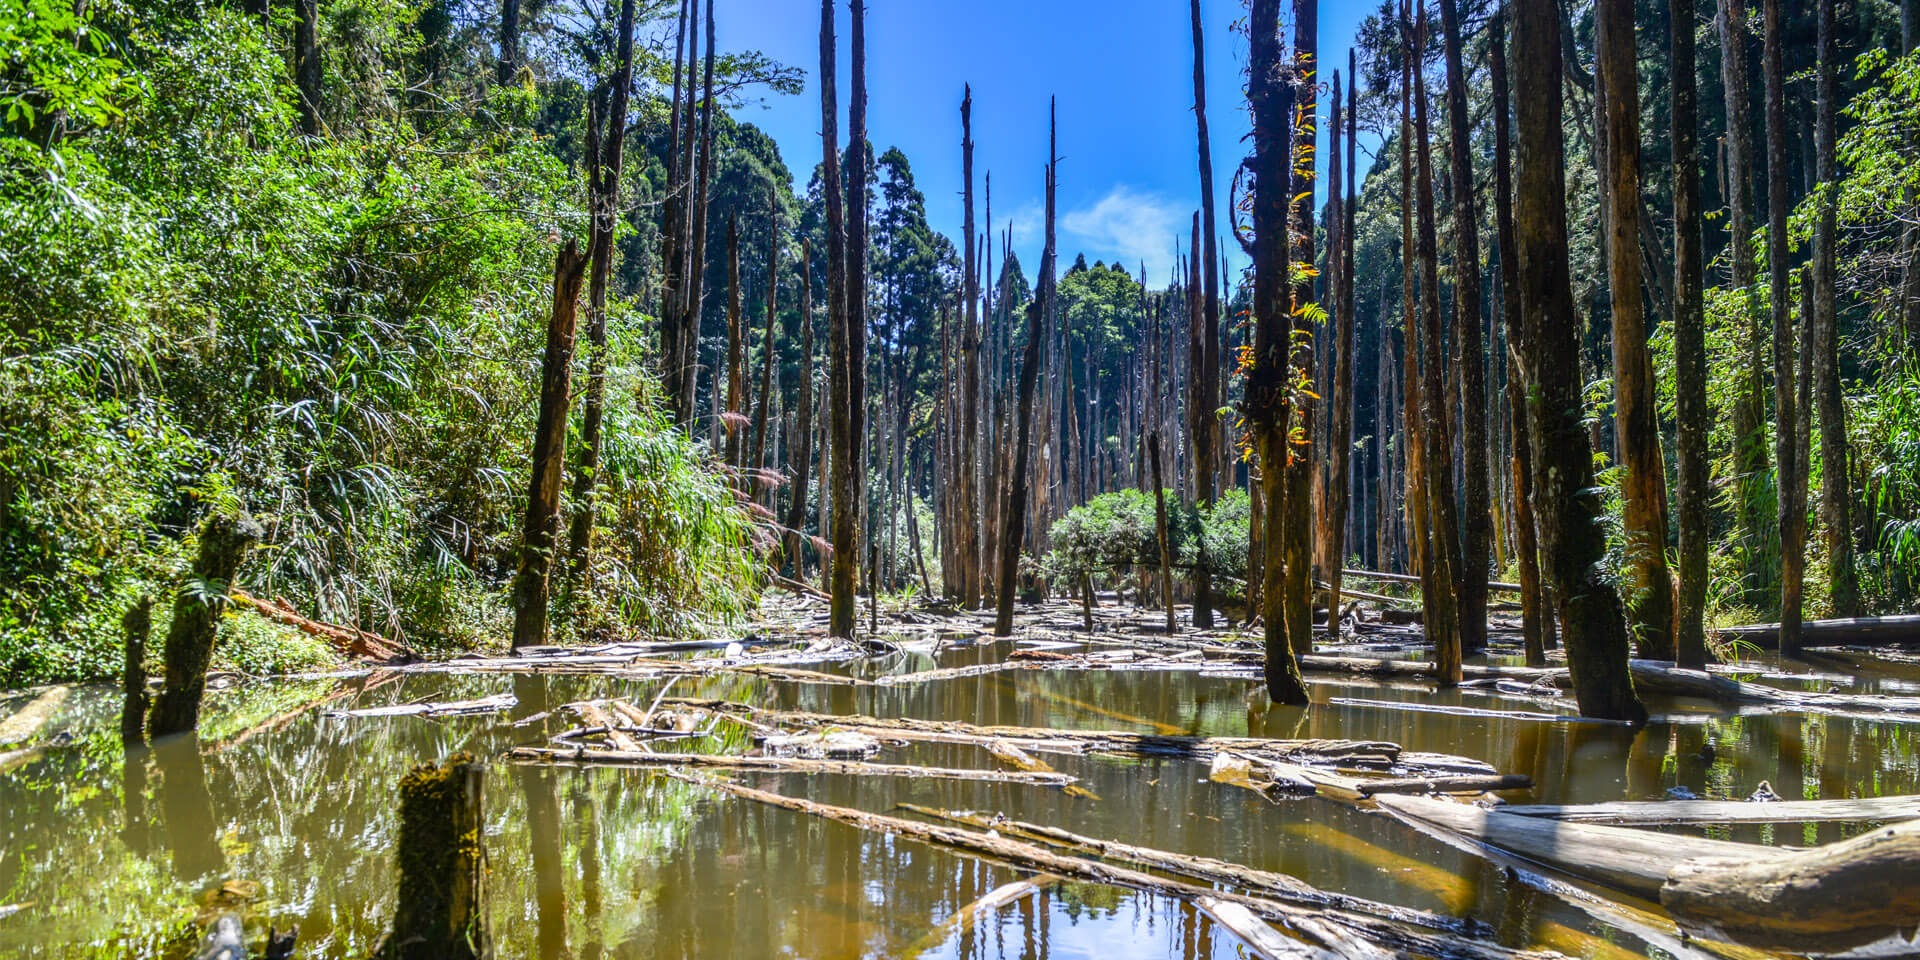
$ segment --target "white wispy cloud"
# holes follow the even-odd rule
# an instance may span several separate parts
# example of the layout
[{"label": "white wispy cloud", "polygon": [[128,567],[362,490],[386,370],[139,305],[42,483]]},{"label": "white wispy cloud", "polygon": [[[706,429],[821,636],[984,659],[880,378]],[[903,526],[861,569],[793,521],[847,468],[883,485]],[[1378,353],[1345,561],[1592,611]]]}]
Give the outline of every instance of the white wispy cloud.
[{"label": "white wispy cloud", "polygon": [[1181,204],[1157,194],[1142,193],[1123,184],[1117,185],[1093,205],[1063,213],[1060,218],[1060,244],[1063,266],[1077,253],[1085,253],[1089,259],[1121,263],[1131,272],[1145,262],[1150,285],[1163,284],[1174,264],[1177,240],[1188,235],[1190,211]]}]

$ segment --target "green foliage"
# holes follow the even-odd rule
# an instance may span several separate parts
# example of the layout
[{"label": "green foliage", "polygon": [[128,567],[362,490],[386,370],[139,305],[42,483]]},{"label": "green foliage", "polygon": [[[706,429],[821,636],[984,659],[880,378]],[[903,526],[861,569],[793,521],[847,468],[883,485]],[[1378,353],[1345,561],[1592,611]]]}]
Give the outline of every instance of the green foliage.
[{"label": "green foliage", "polygon": [[[56,109],[68,118],[58,137],[0,136],[0,685],[108,674],[119,669],[119,614],[141,593],[170,598],[186,570],[185,540],[211,501],[259,516],[269,532],[240,578],[252,592],[289,598],[317,615],[438,648],[479,646],[501,635],[525,486],[556,243],[585,233],[581,181],[530,126],[576,86],[480,91],[447,79],[439,95],[472,97],[472,109],[415,111],[395,96],[423,60],[413,9],[398,3],[323,4],[329,137],[299,137],[284,60],[256,19],[216,6],[187,17],[108,6],[104,23],[78,24],[39,0],[0,0],[0,39],[22,38],[28,52],[0,71],[0,93],[14,134]],[[615,301],[599,596],[579,604],[594,624],[676,632],[749,608],[757,586],[752,522],[696,446],[661,420],[641,359],[649,321],[625,301]],[[322,659],[309,640],[232,624],[223,657],[248,672],[302,667]],[[459,60],[454,49],[434,67],[456,76],[489,70],[484,49]]]},{"label": "green foliage", "polygon": [[[1040,564],[1042,573],[1060,583],[1075,583],[1083,574],[1091,576],[1096,586],[1122,583],[1140,567],[1157,569],[1160,559],[1155,498],[1151,492],[1129,489],[1096,496],[1086,503],[1072,508],[1048,529],[1052,549]],[[1244,491],[1233,490],[1204,511],[1179,499],[1175,491],[1168,491],[1167,504],[1169,533],[1177,576],[1184,576],[1199,560],[1199,545],[1204,537],[1211,569],[1230,578],[1245,579],[1250,501]]]}]

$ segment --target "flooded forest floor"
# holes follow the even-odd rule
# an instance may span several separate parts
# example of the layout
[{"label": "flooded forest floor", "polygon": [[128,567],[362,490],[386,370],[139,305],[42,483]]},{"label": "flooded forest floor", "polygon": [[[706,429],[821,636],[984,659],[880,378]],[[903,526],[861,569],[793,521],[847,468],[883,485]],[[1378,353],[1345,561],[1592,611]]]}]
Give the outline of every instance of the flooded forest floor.
[{"label": "flooded forest floor", "polygon": [[1854,935],[1752,938],[1672,915],[1661,903],[1664,872],[1684,859],[1752,858],[1849,840],[1919,816],[1920,657],[1893,649],[1833,648],[1792,663],[1746,649],[1747,660],[1686,679],[1648,667],[1637,678],[1656,718],[1636,728],[1580,720],[1555,671],[1521,668],[1515,625],[1500,620],[1462,688],[1440,691],[1422,674],[1418,627],[1363,623],[1307,661],[1311,707],[1272,706],[1261,691],[1258,639],[1229,630],[1164,633],[1160,611],[1103,603],[1089,632],[1077,601],[1022,605],[1013,638],[990,637],[991,614],[881,602],[867,642],[828,641],[824,602],[777,595],[736,639],[707,643],[622,643],[218,684],[198,735],[125,751],[116,737],[120,692],[107,687],[0,694],[0,730],[33,728],[0,748],[0,956],[192,958],[214,917],[237,914],[255,946],[272,926],[297,928],[296,957],[369,957],[394,922],[396,783],[409,766],[466,751],[489,763],[484,782],[485,910],[498,956],[659,957],[1223,958],[1240,956],[1761,957],[1816,955],[1886,941],[1866,917]]}]

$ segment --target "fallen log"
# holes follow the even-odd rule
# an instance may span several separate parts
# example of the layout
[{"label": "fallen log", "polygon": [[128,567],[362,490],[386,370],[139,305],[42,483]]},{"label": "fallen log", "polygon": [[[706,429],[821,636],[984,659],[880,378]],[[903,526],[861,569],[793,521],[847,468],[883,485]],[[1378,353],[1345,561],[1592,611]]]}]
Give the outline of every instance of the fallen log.
[{"label": "fallen log", "polygon": [[[1017,770],[1048,773],[1056,771],[1051,765],[1006,742],[991,742],[985,747],[993,756]],[[1076,784],[1066,787],[1064,791],[1069,795],[1088,799],[1099,800],[1098,796],[1089,790]]]},{"label": "fallen log", "polygon": [[1920,824],[1904,823],[1826,846],[1802,851],[1771,851],[1768,857],[1738,861],[1696,860],[1674,865],[1659,893],[1660,903],[1679,919],[1750,945],[1832,954],[1894,938],[1907,948],[1920,910]]},{"label": "fallen log", "polygon": [[20,710],[0,721],[0,747],[9,746],[26,740],[32,736],[47,722],[66,700],[70,691],[66,686],[54,686],[44,691]]},{"label": "fallen log", "polygon": [[517,705],[517,698],[510,692],[475,700],[443,702],[426,702],[328,712],[322,715],[337,718],[362,718],[408,716],[442,717],[485,714],[505,711]]},{"label": "fallen log", "polygon": [[1024,669],[1023,665],[1015,662],[999,662],[960,667],[948,668],[882,676],[873,681],[876,685],[887,686],[906,685],[984,675],[1011,670]]},{"label": "fallen log", "polygon": [[1196,907],[1247,945],[1252,955],[1263,960],[1292,960],[1316,956],[1316,951],[1309,945],[1281,934],[1243,905],[1209,896],[1202,896],[1195,899]]},{"label": "fallen log", "polygon": [[[1342,576],[1386,582],[1395,582],[1416,584],[1420,582],[1420,577],[1413,575],[1388,573],[1355,569],[1343,569]],[[1495,581],[1488,581],[1487,586],[1488,591],[1518,593],[1522,592],[1522,588],[1519,584]],[[1343,594],[1347,593],[1343,588]]]},{"label": "fallen log", "polygon": [[781,795],[690,773],[667,770],[669,776],[742,798],[872,831],[943,846],[967,855],[1070,878],[1114,885],[1193,902],[1204,896],[1242,905],[1264,919],[1279,924],[1317,948],[1301,956],[1322,960],[1339,957],[1355,960],[1380,960],[1382,946],[1408,955],[1455,958],[1459,960],[1546,960],[1560,955],[1534,951],[1517,951],[1494,944],[1413,927],[1374,916],[1286,904],[1270,899],[1211,889],[1101,862],[1056,853],[1040,846],[991,833],[925,823]]},{"label": "fallen log", "polygon": [[1490,850],[1658,903],[1671,866],[1678,861],[1696,859],[1732,864],[1777,859],[1784,849],[1764,847],[1618,827],[1563,822],[1491,811],[1475,806],[1416,797],[1382,795],[1375,798],[1380,808],[1413,827],[1483,854]]},{"label": "fallen log", "polygon": [[1829,715],[1881,719],[1920,718],[1920,697],[1856,694],[1798,692],[1711,675],[1703,671],[1684,669],[1662,662],[1636,659],[1630,661],[1630,670],[1639,691],[1709,699],[1725,704],[1752,704],[1789,712],[1809,712]]},{"label": "fallen log", "polygon": [[898,955],[905,957],[917,957],[946,943],[956,934],[972,928],[985,917],[1006,906],[1060,882],[1062,878],[1051,874],[1039,874],[1034,876],[1001,885],[956,911],[927,934]]},{"label": "fallen log", "polygon": [[325,640],[337,650],[346,655],[382,663],[394,664],[410,662],[417,659],[416,655],[405,645],[373,633],[355,628],[316,621],[300,615],[287,600],[277,598],[270,603],[238,590],[233,590],[230,596],[234,602],[250,609],[263,618]]},{"label": "fallen log", "polygon": [[662,702],[730,717],[746,717],[764,723],[863,730],[883,739],[972,744],[982,746],[997,741],[1010,743],[1024,750],[1075,754],[1110,753],[1126,755],[1180,757],[1208,760],[1219,751],[1245,752],[1266,758],[1282,758],[1385,768],[1397,762],[1402,751],[1398,744],[1376,741],[1322,740],[1281,740],[1256,738],[1179,736],[1106,730],[1075,730],[1005,726],[980,726],[962,722],[824,714],[770,710],[732,701],[673,698]]},{"label": "fallen log", "polygon": [[1367,707],[1376,709],[1431,713],[1459,716],[1522,721],[1604,725],[1628,727],[1633,725],[1624,721],[1585,717],[1577,715],[1519,711],[1498,710],[1441,704],[1433,704],[1410,701],[1388,701],[1342,697],[1329,698],[1329,703],[1334,705]]},{"label": "fallen log", "polygon": [[[1890,616],[1802,621],[1801,627],[1803,644],[1807,646],[1920,646],[1920,615],[1896,615]],[[1724,639],[1737,639],[1767,649],[1777,649],[1780,626],[1777,622],[1720,628],[1711,632]]]},{"label": "fallen log", "polygon": [[[1434,664],[1428,661],[1382,658],[1315,655],[1304,655],[1298,658],[1302,671],[1340,673],[1370,676],[1432,677],[1436,671]],[[1569,672],[1563,668],[1547,668],[1467,664],[1462,667],[1464,679],[1508,679],[1529,682],[1544,682],[1563,684]]]},{"label": "fallen log", "polygon": [[1655,825],[1869,821],[1896,822],[1920,819],[1920,796],[1901,796],[1830,800],[1759,802],[1715,800],[1627,801],[1578,805],[1512,805],[1499,808],[1502,813],[1570,822],[1649,826]]},{"label": "fallen log", "polygon": [[507,752],[508,759],[525,762],[589,765],[704,768],[780,773],[880,776],[1021,784],[1062,787],[1075,783],[1077,778],[1063,773],[947,768],[793,757],[741,756],[677,753],[654,753],[626,750],[559,749],[542,747],[518,747]]},{"label": "fallen log", "polygon": [[921,816],[980,829],[1080,855],[1127,863],[1203,882],[1224,884],[1290,903],[1316,907],[1326,907],[1372,915],[1407,924],[1468,937],[1489,936],[1495,931],[1471,919],[1463,919],[1320,889],[1290,875],[1272,872],[1218,859],[1189,855],[1085,836],[1064,829],[972,813],[949,811],[904,803],[896,807]]}]

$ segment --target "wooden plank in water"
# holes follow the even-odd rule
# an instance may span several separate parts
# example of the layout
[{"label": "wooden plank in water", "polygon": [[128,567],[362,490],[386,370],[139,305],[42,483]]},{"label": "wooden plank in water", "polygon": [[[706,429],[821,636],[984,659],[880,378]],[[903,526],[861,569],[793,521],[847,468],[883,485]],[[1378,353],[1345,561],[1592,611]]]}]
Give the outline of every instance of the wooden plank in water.
[{"label": "wooden plank in water", "polygon": [[1874,798],[1765,802],[1709,800],[1668,801],[1626,801],[1578,805],[1513,805],[1499,808],[1502,813],[1570,822],[1630,825],[1655,825],[1861,821],[1895,822],[1920,819],[1920,796],[1906,795]]}]

